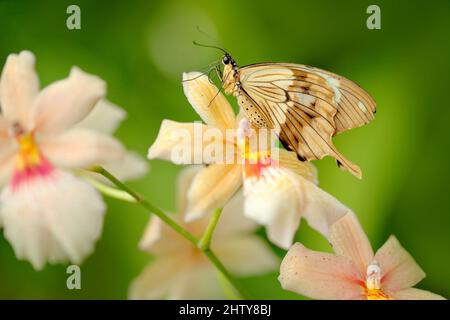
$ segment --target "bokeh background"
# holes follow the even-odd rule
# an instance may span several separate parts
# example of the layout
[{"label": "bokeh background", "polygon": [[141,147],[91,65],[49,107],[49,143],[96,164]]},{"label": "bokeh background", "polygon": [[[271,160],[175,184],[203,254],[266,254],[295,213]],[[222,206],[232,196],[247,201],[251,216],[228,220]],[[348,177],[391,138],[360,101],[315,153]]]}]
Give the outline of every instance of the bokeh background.
[{"label": "bokeh background", "polygon": [[[294,62],[312,65],[341,74],[357,82],[372,94],[378,104],[376,119],[370,124],[338,136],[334,141],[344,155],[361,166],[365,177],[361,181],[337,169],[332,158],[317,162],[321,186],[357,212],[375,248],[379,247],[390,234],[395,234],[427,273],[428,277],[418,286],[450,298],[450,244],[449,149],[450,106],[448,98],[450,79],[450,1],[434,1],[425,5],[423,1],[237,1],[184,1],[176,0],[154,1],[8,1],[0,0],[0,59],[3,63],[9,53],[27,49],[36,53],[38,70],[43,85],[66,76],[72,64],[100,76],[108,82],[108,98],[128,111],[128,117],[117,133],[127,146],[144,155],[156,136],[161,121],[165,118],[181,121],[190,121],[199,119],[184,97],[180,81],[182,71],[198,70],[221,57],[218,51],[192,46],[192,40],[215,42],[196,30],[198,26],[228,49],[240,65],[267,61]],[[36,273],[28,262],[17,261],[8,242],[0,234],[0,298],[125,299],[130,282],[151,258],[138,250],[137,244],[149,217],[140,207],[109,199],[103,235],[94,252],[82,265],[82,290],[67,291],[65,266],[50,266]],[[180,167],[160,161],[152,161],[149,176],[130,184],[164,208],[173,211],[175,178]],[[254,298],[295,299],[302,297],[281,290],[277,280],[278,270],[270,274],[242,279]],[[314,249],[329,250],[327,243],[303,222],[296,238]],[[81,6],[81,30],[67,30],[66,25],[66,8],[70,3]],[[381,6],[381,30],[368,30],[366,9],[371,3]],[[274,248],[281,258],[285,253]]]}]

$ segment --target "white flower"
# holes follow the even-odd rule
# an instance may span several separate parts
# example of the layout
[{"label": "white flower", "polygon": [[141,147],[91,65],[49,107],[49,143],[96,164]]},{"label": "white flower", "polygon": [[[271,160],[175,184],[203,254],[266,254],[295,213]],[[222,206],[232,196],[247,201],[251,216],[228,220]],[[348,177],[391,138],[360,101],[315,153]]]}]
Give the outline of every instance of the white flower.
[{"label": "white flower", "polygon": [[[134,299],[156,299],[160,298],[177,299],[221,299],[226,298],[222,286],[220,276],[215,268],[200,250],[167,226],[158,217],[152,217],[145,231],[140,244],[141,249],[155,255],[155,260],[149,264],[132,284],[129,291],[129,298]],[[237,275],[244,276],[253,275],[271,271],[279,265],[279,260],[262,240],[252,233],[256,226],[253,222],[242,215],[242,194],[237,194],[225,207],[213,236],[211,246],[218,257],[230,271]],[[178,184],[178,210],[183,212],[187,203],[186,194],[194,176],[199,170],[195,167],[189,167],[181,173]],[[208,218],[204,217],[189,223],[184,223],[182,214],[171,216],[184,227],[195,235],[199,237],[205,229],[208,223]]]},{"label": "white flower", "polygon": [[[348,209],[337,200],[317,186],[316,171],[310,163],[298,161],[295,153],[275,148],[276,155],[271,154],[269,145],[260,150],[249,149],[248,134],[251,128],[247,120],[236,117],[230,104],[214,85],[210,83],[207,77],[196,72],[183,75],[184,92],[192,106],[206,124],[190,123],[180,123],[168,120],[163,121],[157,139],[150,148],[148,155],[150,159],[156,158],[173,161],[173,151],[181,148],[192,150],[191,155],[185,163],[192,163],[199,159],[207,165],[194,178],[188,192],[187,222],[202,217],[216,208],[224,206],[227,202],[243,185],[245,198],[243,209],[246,215],[266,227],[269,239],[275,244],[287,250],[292,243],[302,216],[306,218],[311,226],[326,236],[328,235],[328,226],[346,213]],[[218,146],[225,146],[233,151],[236,161],[232,163],[224,162],[212,162],[205,158],[204,150],[213,149]],[[201,139],[195,139],[196,132],[207,132],[213,128],[222,131],[235,132],[231,135],[217,135],[212,139],[208,139],[208,134],[203,134]],[[180,132],[185,133],[180,138]],[[187,140],[185,136],[192,137]]]},{"label": "white flower", "polygon": [[[124,174],[130,178],[143,173],[145,169],[143,162],[128,152],[111,135],[125,114],[108,102],[101,100],[106,94],[106,85],[101,79],[73,67],[68,78],[56,82],[39,91],[39,80],[34,68],[35,58],[31,52],[24,51],[19,54],[9,54],[0,79],[0,185],[2,189],[0,197],[0,223],[4,229],[5,236],[13,247],[17,258],[31,261],[35,269],[42,269],[46,262],[54,263],[68,261],[79,264],[92,250],[101,233],[105,206],[100,196],[93,187],[71,173],[71,169],[80,169],[102,164],[113,168],[130,161],[136,170]],[[90,114],[97,103],[99,110]]]}]

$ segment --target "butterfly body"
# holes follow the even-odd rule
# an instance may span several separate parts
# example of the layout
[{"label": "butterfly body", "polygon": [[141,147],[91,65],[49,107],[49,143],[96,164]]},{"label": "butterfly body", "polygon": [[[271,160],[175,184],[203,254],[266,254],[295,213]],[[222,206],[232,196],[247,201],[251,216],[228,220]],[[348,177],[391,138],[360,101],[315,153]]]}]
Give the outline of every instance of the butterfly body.
[{"label": "butterfly body", "polygon": [[282,144],[288,149],[296,152],[300,160],[316,160],[328,155],[336,158],[338,165],[358,177],[362,176],[360,168],[348,160],[337,150],[332,141],[332,137],[339,133],[368,123],[374,118],[375,108],[375,102],[362,88],[345,78],[324,70],[304,65],[287,63],[260,63],[239,68],[229,54],[225,54],[223,61],[222,86],[225,93],[235,96],[240,106],[252,124],[257,127],[269,128],[275,130]]}]

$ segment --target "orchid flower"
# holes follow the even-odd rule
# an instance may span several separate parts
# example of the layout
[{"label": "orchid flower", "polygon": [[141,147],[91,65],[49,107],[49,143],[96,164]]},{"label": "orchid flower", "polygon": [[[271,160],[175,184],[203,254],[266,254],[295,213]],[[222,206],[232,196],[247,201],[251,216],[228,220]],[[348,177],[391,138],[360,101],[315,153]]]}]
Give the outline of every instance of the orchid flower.
[{"label": "orchid flower", "polygon": [[445,299],[439,295],[412,287],[424,278],[425,274],[407,251],[403,248],[395,237],[391,236],[381,248],[374,254],[368,239],[354,214],[350,212],[330,226],[330,238],[335,254],[318,252],[308,249],[298,242],[290,248],[281,265],[279,280],[283,288],[314,299],[383,300],[395,299],[402,300],[424,300]]},{"label": "orchid flower", "polygon": [[[216,208],[221,207],[244,185],[244,207],[245,215],[266,226],[269,239],[275,244],[285,249],[289,248],[300,223],[301,216],[305,217],[310,225],[326,236],[328,232],[328,225],[343,215],[348,209],[333,197],[317,187],[316,169],[309,163],[299,161],[294,153],[281,149],[275,148],[276,157],[268,146],[249,150],[248,143],[250,124],[240,116],[236,117],[231,106],[219,89],[211,83],[207,77],[197,72],[183,74],[183,86],[186,97],[205,124],[193,123],[181,123],[168,120],[163,121],[158,135],[148,154],[149,159],[163,159],[179,164],[208,164],[194,178],[188,192],[188,202],[186,220],[190,221],[204,216]],[[182,150],[190,150],[185,156],[180,155]],[[218,156],[220,149],[227,152]]]},{"label": "orchid flower", "polygon": [[[127,151],[111,134],[125,115],[119,108],[104,100],[106,86],[104,81],[73,66],[68,78],[56,82],[39,91],[39,81],[35,69],[35,56],[29,51],[8,55],[0,80],[0,101],[1,105],[0,128],[0,224],[3,228],[5,237],[11,244],[18,259],[29,260],[35,269],[42,269],[47,261],[51,263],[70,261],[77,264],[93,251],[94,244],[101,234],[105,205],[99,193],[89,184],[75,175],[72,171],[100,164],[106,165],[123,177],[136,177],[145,172],[146,166],[141,159]],[[96,104],[100,110],[90,114]]]},{"label": "orchid flower", "polygon": [[[141,249],[155,256],[155,260],[135,279],[130,287],[129,294],[130,299],[156,299],[165,297],[171,299],[222,299],[226,297],[221,282],[219,273],[201,251],[162,222],[158,217],[152,216],[139,245]],[[264,242],[257,235],[253,234],[256,224],[243,216],[241,210],[242,194],[238,193],[223,209],[223,215],[216,228],[211,246],[220,260],[236,275],[245,276],[260,274],[273,270],[279,263],[278,259]],[[186,195],[190,185],[199,168],[193,166],[183,170],[179,177],[178,184],[178,211],[183,213],[187,203]],[[196,236],[200,236],[208,224],[208,218],[204,217],[188,223],[184,223],[182,214],[171,215],[179,224]]]}]

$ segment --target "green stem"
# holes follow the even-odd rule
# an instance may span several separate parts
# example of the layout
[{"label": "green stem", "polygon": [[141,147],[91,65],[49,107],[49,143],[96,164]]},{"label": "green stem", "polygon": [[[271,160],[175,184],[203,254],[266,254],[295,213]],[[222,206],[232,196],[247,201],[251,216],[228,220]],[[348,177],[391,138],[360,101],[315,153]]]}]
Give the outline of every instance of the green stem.
[{"label": "green stem", "polygon": [[233,277],[211,249],[209,247],[213,232],[219,219],[222,210],[220,209],[215,212],[205,233],[201,240],[199,240],[192,234],[181,226],[175,221],[168,216],[165,212],[154,205],[139,194],[131,189],[126,185],[101,166],[97,166],[90,170],[103,176],[113,183],[116,187],[130,195],[134,200],[148,211],[156,215],[170,227],[190,242],[201,250],[210,261],[234,287],[242,298],[246,299],[247,296],[244,289],[241,286],[239,281]]},{"label": "green stem", "polygon": [[136,199],[134,198],[128,193],[122,190],[111,187],[104,184],[93,178],[89,175],[85,173],[80,173],[81,176],[86,180],[95,188],[100,192],[105,195],[119,200],[135,203]]},{"label": "green stem", "polygon": [[203,251],[207,250],[210,246],[211,240],[215,229],[220,218],[222,211],[221,207],[220,209],[216,209],[212,216],[206,229],[202,237],[198,243],[198,247]]}]

